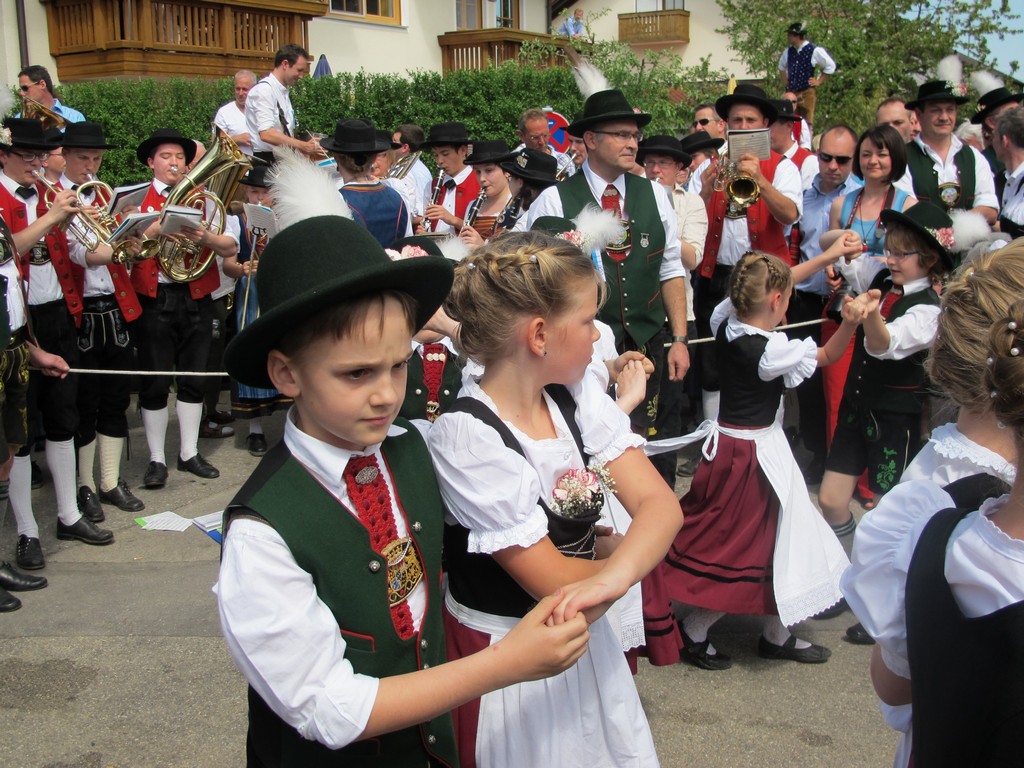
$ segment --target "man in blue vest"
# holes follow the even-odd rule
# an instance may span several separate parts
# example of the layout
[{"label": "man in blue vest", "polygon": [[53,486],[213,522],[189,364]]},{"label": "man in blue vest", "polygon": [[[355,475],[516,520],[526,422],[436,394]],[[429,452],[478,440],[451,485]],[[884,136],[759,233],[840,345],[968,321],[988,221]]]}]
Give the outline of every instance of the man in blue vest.
[{"label": "man in blue vest", "polygon": [[[836,64],[824,48],[815,45],[807,40],[807,30],[803,22],[795,22],[788,27],[787,32],[789,47],[783,51],[779,61],[779,68],[786,90],[794,93],[798,97],[797,112],[813,128],[816,99],[816,88],[824,83],[827,78],[835,72]],[[819,76],[814,75],[815,69],[820,69]]]},{"label": "man in blue vest", "polygon": [[664,186],[630,173],[635,164],[642,127],[652,120],[650,115],[634,111],[619,90],[598,91],[587,98],[582,115],[568,127],[568,134],[583,137],[588,155],[579,173],[541,193],[529,209],[528,228],[541,215],[574,219],[587,204],[600,207],[621,217],[627,229],[624,238],[601,253],[608,286],[608,298],[598,317],[613,328],[618,351],[637,350],[655,362],[656,370],[648,382],[648,399],[631,414],[632,423],[640,434],[650,435],[658,407],[657,386],[663,366],[667,364],[670,381],[681,381],[689,367],[685,284],[686,272],[681,260],[674,205]]},{"label": "man in blue vest", "polygon": [[964,84],[935,79],[919,86],[917,98],[905,105],[916,113],[921,130],[921,134],[907,145],[908,170],[894,185],[920,200],[930,202],[947,212],[954,209],[971,210],[980,213],[991,226],[996,220],[999,206],[992,171],[987,161],[979,151],[963,143],[953,134],[957,124],[957,106],[968,101]]}]

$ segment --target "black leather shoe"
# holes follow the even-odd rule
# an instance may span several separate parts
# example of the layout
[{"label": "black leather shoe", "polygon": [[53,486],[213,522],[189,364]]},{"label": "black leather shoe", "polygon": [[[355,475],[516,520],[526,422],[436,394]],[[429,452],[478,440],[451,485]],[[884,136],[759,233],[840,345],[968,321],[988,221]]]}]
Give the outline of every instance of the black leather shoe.
[{"label": "black leather shoe", "polygon": [[105,515],[103,511],[102,506],[93,490],[87,486],[81,486],[78,490],[78,507],[80,512],[91,521],[95,523],[101,522],[105,520]]},{"label": "black leather shoe", "polygon": [[36,537],[29,537],[25,535],[20,535],[16,549],[16,560],[18,567],[27,570],[38,570],[45,567],[45,560],[41,549],[40,540]]},{"label": "black leather shoe", "polygon": [[112,504],[124,511],[129,512],[137,512],[145,509],[145,504],[137,497],[133,495],[123,479],[119,479],[118,483],[115,487],[108,491],[99,491],[99,499],[105,503]]},{"label": "black leather shoe", "polygon": [[826,620],[838,617],[850,609],[844,597],[840,601],[831,607],[826,609],[811,617],[809,617],[815,620]]},{"label": "black leather shoe", "polygon": [[4,562],[0,564],[0,588],[14,592],[21,591],[30,591],[44,588],[48,585],[47,578],[25,574],[14,569],[9,563]]},{"label": "black leather shoe", "polygon": [[204,420],[212,422],[219,425],[232,424],[236,419],[228,413],[217,410],[213,410],[208,412]]},{"label": "black leather shoe", "polygon": [[847,629],[845,635],[847,641],[853,644],[862,645],[871,645],[875,644],[875,640],[871,636],[865,629],[862,624],[858,622]]},{"label": "black leather shoe", "polygon": [[683,641],[683,647],[681,651],[681,658],[688,663],[701,669],[715,671],[728,669],[732,666],[731,657],[717,651],[713,654],[707,653],[711,641],[707,640],[698,643],[692,640],[684,631],[680,621],[679,626]]},{"label": "black leather shoe", "polygon": [[813,644],[806,648],[796,649],[796,637],[791,635],[784,645],[779,646],[770,642],[762,636],[759,639],[758,653],[761,658],[776,660],[792,660],[800,663],[811,664],[824,663],[831,656],[831,651],[825,647]]},{"label": "black leather shoe", "polygon": [[112,544],[114,540],[114,535],[112,531],[98,528],[95,524],[83,516],[72,525],[66,525],[58,519],[57,526],[57,538],[63,540],[76,540],[87,544],[100,546]]},{"label": "black leather shoe", "polygon": [[143,487],[153,489],[163,488],[167,482],[168,473],[166,465],[159,462],[151,461],[148,465],[147,470],[143,479]]},{"label": "black leather shoe", "polygon": [[200,454],[197,454],[185,462],[178,456],[177,469],[180,471],[187,471],[201,478],[208,479],[218,478],[220,475],[219,471]]},{"label": "black leather shoe", "polygon": [[40,466],[35,460],[30,460],[31,474],[31,487],[33,490],[41,488],[44,484],[44,482]]},{"label": "black leather shoe", "polygon": [[9,612],[17,610],[22,606],[21,601],[16,597],[12,595],[4,589],[0,588],[0,612]]},{"label": "black leather shoe", "polygon": [[247,438],[247,449],[250,454],[255,457],[261,457],[268,452],[267,442],[263,434],[250,434]]}]

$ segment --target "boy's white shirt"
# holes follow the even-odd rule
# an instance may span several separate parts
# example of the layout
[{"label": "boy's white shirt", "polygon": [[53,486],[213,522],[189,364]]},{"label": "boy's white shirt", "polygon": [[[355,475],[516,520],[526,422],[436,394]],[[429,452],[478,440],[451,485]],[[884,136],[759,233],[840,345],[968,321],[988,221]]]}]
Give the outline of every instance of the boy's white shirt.
[{"label": "boy's white shirt", "polygon": [[[366,728],[378,690],[379,679],[356,673],[345,656],[346,643],[332,613],[317,594],[311,575],[299,567],[281,536],[269,525],[244,518],[233,521],[224,541],[218,582],[212,589],[217,596],[222,629],[233,661],[270,708],[304,737],[336,749],[356,741]],[[299,430],[289,410],[283,439],[294,457],[348,510],[352,506],[341,474],[351,456],[375,453],[390,491],[398,536],[408,535],[405,520],[396,507],[394,487],[377,443],[360,454],[331,446]],[[408,598],[417,631],[426,608],[426,587],[422,581]],[[404,434],[405,429],[392,425],[388,437]]]}]

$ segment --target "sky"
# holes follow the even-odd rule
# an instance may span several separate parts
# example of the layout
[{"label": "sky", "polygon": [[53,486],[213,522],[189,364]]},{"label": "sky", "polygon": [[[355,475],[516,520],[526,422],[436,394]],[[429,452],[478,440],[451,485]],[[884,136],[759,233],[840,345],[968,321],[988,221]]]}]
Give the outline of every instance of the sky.
[{"label": "sky", "polygon": [[989,46],[998,69],[1007,73],[1010,61],[1017,60],[1021,65],[1021,69],[1016,74],[1017,79],[1024,79],[1024,35],[1019,31],[1024,23],[1024,0],[1010,0],[1009,4],[1012,12],[1022,15],[1022,20],[1014,24],[1018,31],[1014,34],[1007,34],[1001,42],[993,36],[989,40]]}]

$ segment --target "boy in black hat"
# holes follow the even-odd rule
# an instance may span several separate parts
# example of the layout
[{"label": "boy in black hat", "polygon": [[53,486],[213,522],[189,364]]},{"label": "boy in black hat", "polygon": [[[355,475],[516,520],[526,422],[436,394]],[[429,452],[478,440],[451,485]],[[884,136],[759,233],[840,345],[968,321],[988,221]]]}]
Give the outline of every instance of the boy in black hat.
[{"label": "boy in black hat", "polygon": [[609,246],[601,255],[609,290],[608,297],[598,317],[613,328],[618,352],[637,351],[653,360],[657,370],[648,383],[648,400],[630,415],[635,430],[651,436],[658,405],[658,386],[661,368],[667,364],[670,381],[681,381],[689,367],[685,284],[686,272],[681,260],[675,208],[667,191],[659,184],[632,174],[643,127],[651,121],[651,115],[634,111],[620,91],[608,88],[587,96],[582,114],[566,131],[584,137],[588,155],[581,172],[542,193],[529,211],[528,227],[540,216],[575,218],[586,205],[593,205],[612,212],[623,220],[626,233],[622,242]]},{"label": "boy in black hat", "polygon": [[957,124],[957,106],[968,102],[966,85],[959,79],[962,70],[957,57],[951,56],[939,63],[939,79],[923,83],[919,87],[916,99],[905,104],[908,110],[914,110],[921,128],[920,135],[907,145],[908,170],[894,185],[921,201],[926,201],[947,211],[954,209],[975,211],[983,216],[990,225],[995,223],[999,207],[994,180],[989,164],[978,150],[964,144],[954,134]]},{"label": "boy in black hat", "polygon": [[[36,342],[74,365],[78,358],[78,333],[83,308],[80,284],[69,251],[82,248],[78,240],[69,240],[62,227],[79,212],[74,192],[68,189],[45,194],[38,177],[41,165],[54,145],[46,141],[40,121],[13,117],[4,122],[5,135],[0,141],[0,161],[5,169],[0,174],[0,213],[9,227],[27,279],[27,306]],[[30,403],[38,403],[46,437],[46,457],[54,482],[58,509],[57,536],[62,539],[73,539],[97,546],[113,543],[113,533],[96,527],[95,522],[82,514],[77,505],[74,437],[78,426],[77,395],[77,375],[57,379],[33,376]],[[25,569],[42,569],[45,565],[36,521],[32,513],[30,458],[26,447],[15,460],[11,476],[11,503],[19,528],[18,564]],[[110,247],[100,246],[97,250],[110,254]]]},{"label": "boy in black hat", "polygon": [[[129,512],[140,512],[145,506],[130,490],[119,473],[127,429],[126,412],[130,403],[130,377],[119,375],[104,376],[92,374],[80,377],[77,400],[79,421],[75,439],[78,462],[78,501],[80,509],[93,521],[103,521],[104,515],[100,500]],[[72,248],[71,257],[84,269],[83,312],[78,341],[80,366],[87,369],[132,370],[135,364],[130,325],[141,316],[141,309],[125,265],[113,263],[109,253],[85,253],[84,249]],[[59,185],[65,189],[75,189],[84,205],[104,209],[109,203],[107,190],[90,182],[97,179],[106,150],[114,147],[106,142],[101,126],[88,122],[68,124],[62,144],[66,167]],[[99,454],[99,500],[93,490],[95,460]]]},{"label": "boy in black hat", "polygon": [[[146,371],[206,371],[213,328],[213,302],[211,296],[220,286],[219,270],[211,268],[186,283],[174,281],[160,268],[155,257],[136,263],[131,272],[131,281],[142,307],[142,319],[138,328],[139,367]],[[170,191],[183,177],[197,150],[195,142],[174,129],[157,130],[137,148],[137,159],[153,171],[154,179],[141,205],[143,213],[162,210]],[[164,447],[168,420],[167,404],[171,381],[171,376],[143,376],[139,396],[142,418],[150,454],[150,461],[143,479],[144,488],[162,488],[168,479]],[[178,376],[177,380],[176,412],[179,424],[180,447],[177,468],[205,479],[219,478],[219,471],[197,451],[204,399],[204,385],[202,377]],[[228,227],[220,236],[205,227],[185,231],[184,235],[204,250],[209,249],[223,257],[236,254],[238,246],[237,234]],[[146,237],[158,237],[160,224],[156,220],[145,233]]]},{"label": "boy in black hat", "polygon": [[[448,293],[453,268],[436,256],[392,261],[367,231],[342,216],[321,215],[287,222],[265,248],[257,276],[262,314],[231,341],[225,354],[229,373],[252,386],[274,386],[296,402],[287,419],[284,440],[273,448],[225,511],[224,542],[217,592],[222,626],[232,657],[249,681],[248,765],[269,767],[355,764],[407,767],[458,765],[449,709],[516,680],[541,678],[570,666],[583,651],[585,631],[580,619],[555,628],[544,625],[555,604],[546,598],[502,643],[469,657],[446,664],[440,591],[443,506],[424,441],[408,422],[396,419],[402,400],[413,331],[425,325]],[[277,201],[287,182],[280,176],[274,186]]]},{"label": "boy in black hat", "polygon": [[[803,22],[795,22],[788,27],[787,34],[789,46],[781,55],[778,66],[785,89],[796,94],[798,100],[797,113],[806,120],[809,126],[813,128],[816,99],[816,88],[824,83],[828,76],[835,72],[836,64],[824,48],[814,45],[807,40],[807,30]],[[814,76],[815,69],[820,69],[820,75]]]},{"label": "boy in black hat", "polygon": [[425,199],[429,203],[425,210],[425,222],[421,226],[425,232],[450,233],[457,234],[462,228],[467,207],[479,194],[479,184],[471,167],[464,165],[470,142],[464,123],[452,121],[431,126],[427,139],[421,146],[431,151],[440,173],[425,191]]}]

